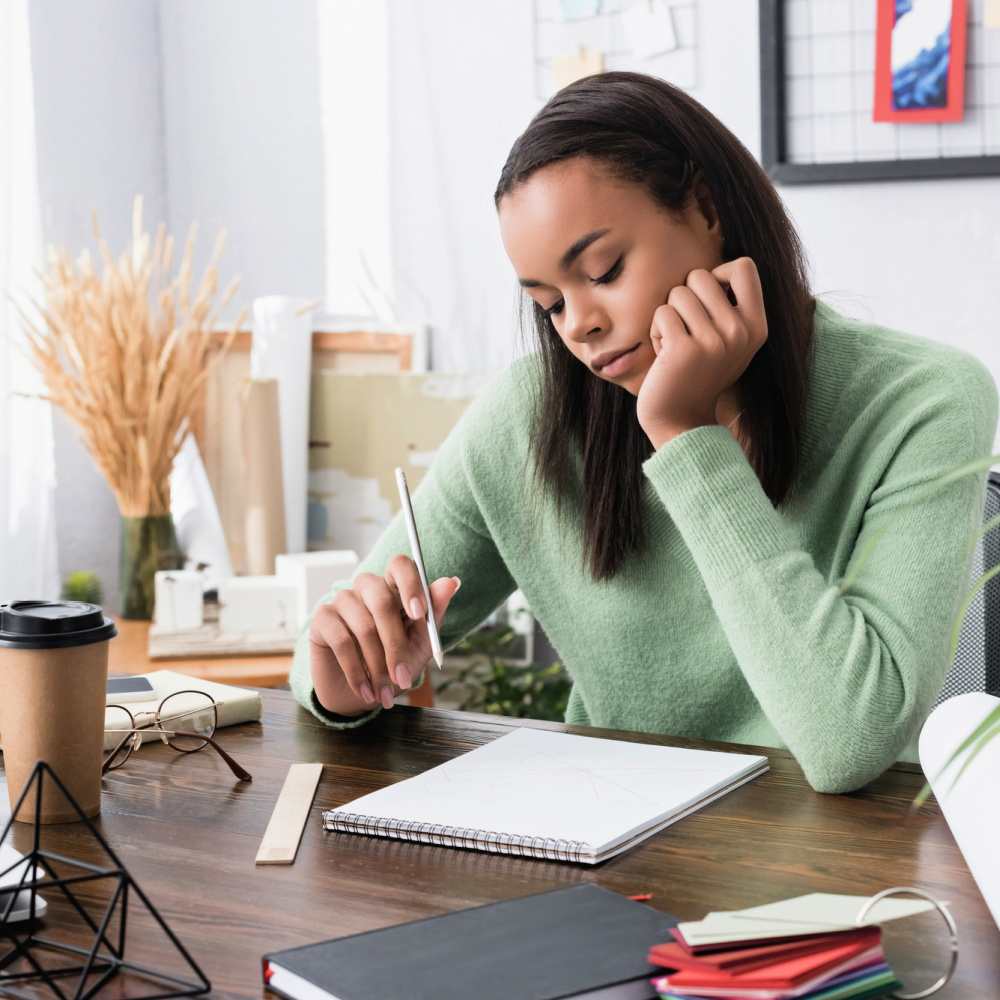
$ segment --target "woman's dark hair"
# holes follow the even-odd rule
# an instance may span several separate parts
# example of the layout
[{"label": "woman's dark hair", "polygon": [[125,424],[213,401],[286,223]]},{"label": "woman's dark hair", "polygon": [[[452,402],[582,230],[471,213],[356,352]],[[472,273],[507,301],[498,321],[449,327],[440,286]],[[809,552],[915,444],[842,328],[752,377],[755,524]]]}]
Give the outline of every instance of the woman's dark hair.
[{"label": "woman's dark hair", "polygon": [[[576,81],[553,96],[515,142],[502,171],[495,195],[496,205],[535,172],[552,163],[583,156],[599,163],[616,178],[640,184],[669,212],[686,208],[699,171],[710,191],[720,221],[726,261],[748,255],[759,271],[769,336],[740,379],[740,437],[764,491],[776,507],[786,499],[795,479],[808,382],[814,303],[809,291],[802,247],[774,187],[752,155],[726,127],[686,93],[661,80],[635,73],[611,72]],[[540,306],[531,303],[542,366],[535,452],[535,476],[553,490],[560,507],[566,498],[574,455],[566,446],[567,436],[576,441],[582,458],[584,551],[594,580],[610,579],[621,569],[627,557],[642,548],[642,463],[653,451],[637,420],[635,397],[614,384],[596,377],[569,352]]]}]

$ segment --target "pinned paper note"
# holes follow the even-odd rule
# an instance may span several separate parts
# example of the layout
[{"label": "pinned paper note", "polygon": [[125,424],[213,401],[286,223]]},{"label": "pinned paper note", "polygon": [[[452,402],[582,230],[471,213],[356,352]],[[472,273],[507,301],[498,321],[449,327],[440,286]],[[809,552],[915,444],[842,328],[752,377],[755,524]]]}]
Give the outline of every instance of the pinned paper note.
[{"label": "pinned paper note", "polygon": [[621,23],[633,55],[640,60],[670,52],[677,48],[678,42],[674,28],[672,12],[664,0],[640,0],[621,15]]},{"label": "pinned paper note", "polygon": [[983,28],[1000,28],[1000,0],[986,0],[985,5]]},{"label": "pinned paper note", "polygon": [[601,11],[601,0],[559,0],[560,7],[564,21],[572,21],[595,16]]},{"label": "pinned paper note", "polygon": [[585,77],[604,72],[604,60],[603,55],[600,51],[592,50],[586,50],[581,47],[576,53],[554,57],[553,64],[556,81],[556,89],[560,90],[570,84]]}]

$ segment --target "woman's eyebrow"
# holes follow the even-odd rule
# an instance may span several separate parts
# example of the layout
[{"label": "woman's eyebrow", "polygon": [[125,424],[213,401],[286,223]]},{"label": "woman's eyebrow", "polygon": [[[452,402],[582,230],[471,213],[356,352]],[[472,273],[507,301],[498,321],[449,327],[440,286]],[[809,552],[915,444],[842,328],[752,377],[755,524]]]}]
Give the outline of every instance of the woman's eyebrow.
[{"label": "woman's eyebrow", "polygon": [[[587,234],[576,240],[568,249],[560,260],[560,269],[566,271],[583,251],[594,242],[610,232],[610,228],[604,228]],[[518,279],[521,287],[527,288],[540,287],[542,283],[531,279]]]},{"label": "woman's eyebrow", "polygon": [[573,243],[560,260],[560,269],[567,270],[582,252],[594,242],[611,231],[609,228],[599,229],[581,237]]}]

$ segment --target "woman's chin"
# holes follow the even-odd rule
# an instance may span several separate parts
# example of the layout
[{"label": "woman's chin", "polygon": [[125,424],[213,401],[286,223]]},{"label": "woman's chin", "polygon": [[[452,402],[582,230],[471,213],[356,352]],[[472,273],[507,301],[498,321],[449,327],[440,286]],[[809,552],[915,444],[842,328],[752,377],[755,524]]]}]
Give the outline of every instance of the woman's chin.
[{"label": "woman's chin", "polygon": [[640,370],[627,373],[622,379],[616,380],[616,384],[618,384],[633,396],[638,396],[640,390],[649,371],[649,367],[642,367]]},{"label": "woman's chin", "polygon": [[603,376],[597,376],[597,377],[616,385],[627,391],[630,395],[637,396],[645,378],[646,372],[639,374],[630,373],[626,376],[618,378],[607,378]]}]

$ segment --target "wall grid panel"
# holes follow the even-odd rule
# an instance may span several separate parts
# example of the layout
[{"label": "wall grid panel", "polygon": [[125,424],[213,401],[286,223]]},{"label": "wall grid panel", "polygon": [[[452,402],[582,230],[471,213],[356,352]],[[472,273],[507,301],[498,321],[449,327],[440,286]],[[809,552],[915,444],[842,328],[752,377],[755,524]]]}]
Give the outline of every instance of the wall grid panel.
[{"label": "wall grid panel", "polygon": [[765,166],[775,181],[794,183],[1000,174],[1000,28],[984,27],[985,0],[968,0],[965,106],[961,123],[894,123],[873,121],[877,0],[761,0],[761,29],[762,141]]}]

